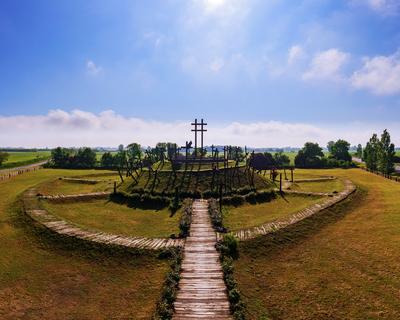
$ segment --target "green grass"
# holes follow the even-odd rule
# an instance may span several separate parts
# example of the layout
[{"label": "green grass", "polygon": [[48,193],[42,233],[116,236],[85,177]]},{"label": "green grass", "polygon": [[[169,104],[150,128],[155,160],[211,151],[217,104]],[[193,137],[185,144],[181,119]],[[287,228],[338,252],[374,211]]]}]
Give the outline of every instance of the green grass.
[{"label": "green grass", "polygon": [[400,184],[358,169],[338,170],[303,170],[302,174],[329,174],[353,180],[359,187],[359,191],[348,200],[332,209],[296,225],[282,232],[240,244],[240,258],[235,264],[235,276],[247,306],[247,319],[396,319],[400,313],[399,295],[400,289]]},{"label": "green grass", "polygon": [[12,319],[116,319],[148,319],[153,312],[161,290],[168,265],[165,261],[159,260],[152,256],[138,255],[133,257],[125,254],[119,255],[111,255],[79,246],[67,246],[62,243],[57,243],[32,229],[30,221],[21,213],[17,198],[27,188],[60,176],[74,176],[78,174],[98,173],[98,171],[60,170],[50,170],[45,169],[34,172],[26,173],[9,180],[0,182],[0,318],[5,320]]},{"label": "green grass", "polygon": [[9,158],[0,166],[0,169],[17,167],[31,164],[45,160],[49,158],[50,158],[51,152],[49,151],[39,151],[35,152],[31,151],[27,152],[23,151],[19,152],[20,151],[16,152],[6,152],[9,154]]},{"label": "green grass", "polygon": [[336,180],[319,181],[301,182],[296,183],[296,182],[289,187],[289,190],[297,191],[310,192],[322,192],[327,193],[340,192],[343,190],[344,186],[343,182],[339,179],[334,179]]},{"label": "green grass", "polygon": [[179,210],[171,218],[171,211],[167,208],[160,210],[154,210],[135,208],[131,208],[125,205],[117,204],[108,200],[95,200],[90,202],[62,203],[54,203],[43,201],[41,202],[47,210],[53,214],[82,227],[94,230],[124,235],[142,237],[169,237],[172,233],[179,234],[179,219],[181,214]]},{"label": "green grass", "polygon": [[245,204],[237,207],[231,206],[227,206],[223,208],[224,218],[224,225],[232,231],[259,226],[265,223],[273,221],[279,218],[283,218],[303,209],[313,204],[321,201],[321,197],[292,195],[287,195],[284,197],[279,197],[269,202],[258,204]]},{"label": "green grass", "polygon": [[[63,195],[72,194],[76,194],[98,192],[103,192],[101,191],[111,192],[113,189],[114,181],[118,181],[118,177],[114,176],[109,176],[106,181],[102,181],[98,183],[94,184],[89,184],[72,181],[67,181],[59,179],[59,178],[45,182],[38,187],[38,192],[44,195],[50,195],[65,194]],[[102,177],[86,176],[81,178],[92,179],[103,179]],[[109,179],[113,177],[115,179]]]}]

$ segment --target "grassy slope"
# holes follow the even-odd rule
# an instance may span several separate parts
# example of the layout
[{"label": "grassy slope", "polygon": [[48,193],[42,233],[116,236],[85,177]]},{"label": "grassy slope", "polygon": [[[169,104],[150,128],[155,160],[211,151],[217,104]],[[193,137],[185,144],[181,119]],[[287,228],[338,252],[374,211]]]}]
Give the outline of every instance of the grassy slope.
[{"label": "grassy slope", "polygon": [[328,213],[305,222],[282,234],[263,238],[240,246],[241,257],[237,263],[235,275],[248,306],[248,319],[396,319],[400,313],[399,295],[400,289],[400,200],[399,196],[400,184],[388,180],[357,169],[350,170],[334,170],[322,172],[352,179],[361,189],[353,198]]},{"label": "grassy slope", "polygon": [[272,201],[260,204],[246,204],[236,207],[230,206],[224,207],[224,225],[233,231],[245,228],[248,228],[256,226],[287,216],[303,209],[321,200],[321,198],[317,197],[290,195],[284,197],[286,198],[279,197]]},{"label": "grassy slope", "polygon": [[75,175],[81,171],[51,170],[42,170],[37,172],[24,174],[8,181],[0,182],[0,319],[104,319],[117,318],[148,319],[153,310],[161,288],[165,272],[167,268],[166,263],[151,257],[139,256],[133,259],[125,257],[111,257],[94,250],[88,253],[78,248],[68,249],[64,246],[58,246],[33,233],[17,208],[15,201],[17,196],[27,188],[48,179],[63,175]]},{"label": "grassy slope", "polygon": [[[179,187],[181,191],[192,191],[196,190],[203,191],[210,189],[212,180],[212,174],[210,171],[193,173],[190,179],[189,172],[185,174],[181,172],[177,172],[177,178],[174,182],[172,171],[167,172],[159,172],[158,175],[159,181],[155,179],[154,174],[149,178],[148,172],[143,172],[139,180],[138,185],[132,185],[132,179],[127,179],[122,185],[120,189],[129,192],[133,189],[139,187],[147,189],[154,190],[159,192],[164,191],[174,191],[176,187]],[[270,181],[267,180],[256,174],[255,177],[255,184],[258,189],[267,189],[273,187]],[[240,169],[240,184],[237,178],[234,179],[234,187],[237,188],[248,185],[248,181],[243,169]],[[214,186],[218,186],[218,182],[216,182]]]},{"label": "grassy slope", "polygon": [[55,179],[40,185],[38,188],[38,192],[45,195],[68,194],[75,194],[96,192],[105,191],[113,191],[113,181],[111,180],[106,181],[95,184],[88,184],[68,181],[58,180],[60,179]]},{"label": "grassy slope", "polygon": [[160,210],[153,210],[134,208],[130,208],[125,205],[116,204],[116,203],[104,200],[95,200],[97,201],[58,204],[43,202],[44,206],[51,212],[65,219],[83,227],[106,232],[126,235],[130,236],[149,237],[169,237],[172,233],[179,234],[178,228],[180,215],[179,211],[170,217],[171,211],[167,208]]},{"label": "grassy slope", "polygon": [[344,187],[343,182],[339,179],[334,179],[336,180],[326,181],[304,182],[295,183],[290,186],[290,190],[309,192],[328,192],[326,193],[338,192],[342,191]]}]

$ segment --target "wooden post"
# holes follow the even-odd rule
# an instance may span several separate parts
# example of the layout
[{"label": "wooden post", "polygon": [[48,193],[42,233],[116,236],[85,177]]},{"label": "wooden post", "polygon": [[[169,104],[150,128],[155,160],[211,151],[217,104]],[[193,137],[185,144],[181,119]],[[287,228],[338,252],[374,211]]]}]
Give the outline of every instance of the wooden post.
[{"label": "wooden post", "polygon": [[278,174],[280,175],[280,193],[282,193],[282,173]]},{"label": "wooden post", "polygon": [[223,185],[221,181],[219,189],[219,201],[220,211],[222,215],[222,208],[223,192]]},{"label": "wooden post", "polygon": [[293,183],[294,182],[293,169],[292,167],[291,169],[291,182]]},{"label": "wooden post", "polygon": [[114,194],[116,194],[116,189],[117,189],[116,185],[116,181],[114,181]]}]

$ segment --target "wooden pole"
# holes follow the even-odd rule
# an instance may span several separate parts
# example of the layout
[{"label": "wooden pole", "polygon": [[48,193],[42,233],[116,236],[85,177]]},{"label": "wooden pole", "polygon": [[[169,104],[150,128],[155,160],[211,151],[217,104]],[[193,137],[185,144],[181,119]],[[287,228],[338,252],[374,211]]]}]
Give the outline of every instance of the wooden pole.
[{"label": "wooden pole", "polygon": [[282,193],[282,173],[278,174],[280,175],[280,193]]}]

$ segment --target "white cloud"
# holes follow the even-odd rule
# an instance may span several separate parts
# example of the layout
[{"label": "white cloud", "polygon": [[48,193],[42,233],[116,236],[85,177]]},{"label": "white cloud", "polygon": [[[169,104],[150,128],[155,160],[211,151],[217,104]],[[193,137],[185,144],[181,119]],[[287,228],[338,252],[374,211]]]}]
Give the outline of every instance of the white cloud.
[{"label": "white cloud", "polygon": [[381,15],[386,16],[394,16],[399,14],[400,12],[400,2],[397,0],[349,0],[350,5],[360,6],[364,6]]},{"label": "white cloud", "polygon": [[394,54],[389,56],[378,56],[371,58],[365,58],[363,67],[352,75],[351,80],[352,86],[358,89],[367,89],[378,95],[388,95],[400,93],[400,51],[398,51]]},{"label": "white cloud", "polygon": [[[110,110],[96,114],[80,110],[66,111],[58,109],[49,111],[47,115],[27,116],[0,116],[0,146],[31,147],[80,146],[115,146],[134,142],[138,142],[145,146],[154,145],[160,141],[172,141],[182,144],[187,140],[193,139],[189,121],[160,122],[132,117],[125,117]],[[274,121],[247,123],[241,122],[234,122],[226,124],[213,123],[208,121],[209,125],[205,140],[205,144],[232,144],[258,147],[301,146],[307,141],[315,141],[324,147],[329,140],[340,138],[348,139],[352,144],[366,141],[373,132],[380,132],[385,128],[378,125],[373,126],[366,124],[342,124],[342,127],[333,127],[325,125],[315,125],[303,123],[289,123]],[[386,124],[393,137],[400,137],[400,126],[398,122],[390,126]],[[12,136],[8,133],[12,131]]]},{"label": "white cloud", "polygon": [[102,72],[102,67],[98,66],[91,60],[89,60],[86,65],[86,69],[88,73],[88,74],[92,75],[96,75]]},{"label": "white cloud", "polygon": [[288,62],[287,60],[288,65],[291,65],[297,61],[304,55],[304,51],[302,47],[298,45],[295,45],[291,47],[288,52]]},{"label": "white cloud", "polygon": [[303,80],[316,80],[320,79],[337,81],[343,79],[341,72],[342,68],[349,59],[349,54],[346,53],[334,48],[315,54],[311,62],[309,70],[305,72],[302,76]]}]

